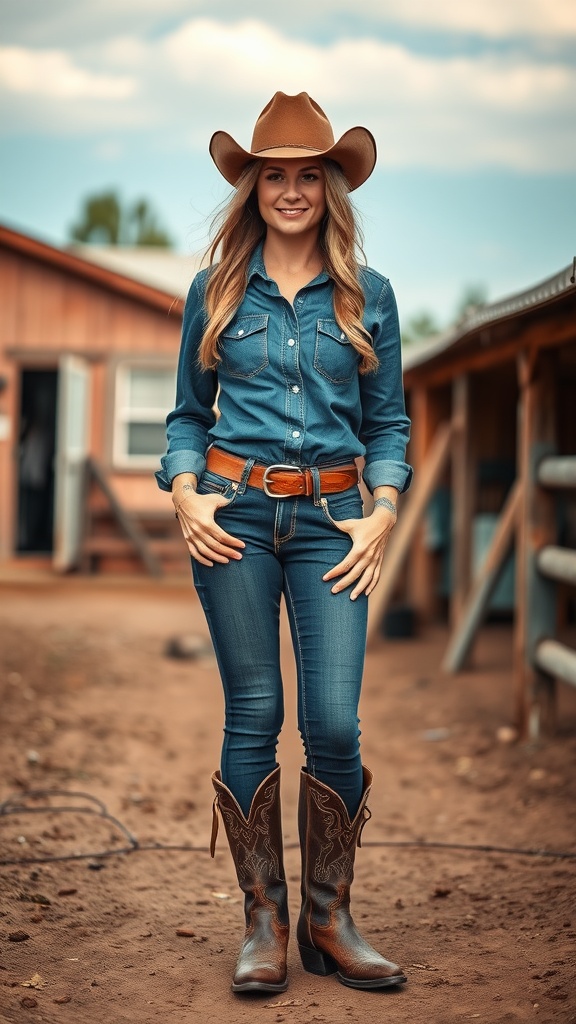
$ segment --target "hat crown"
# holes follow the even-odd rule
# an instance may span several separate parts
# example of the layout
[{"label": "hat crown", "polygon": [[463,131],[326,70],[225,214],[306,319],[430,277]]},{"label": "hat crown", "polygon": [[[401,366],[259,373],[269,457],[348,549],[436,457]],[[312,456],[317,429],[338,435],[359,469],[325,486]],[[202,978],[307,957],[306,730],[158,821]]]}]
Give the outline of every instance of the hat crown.
[{"label": "hat crown", "polygon": [[330,149],[334,144],[334,137],[331,125],[326,115],[319,105],[305,92],[290,96],[282,92],[277,92],[261,113],[255,125],[251,147],[252,154],[256,154],[272,149],[291,147],[321,152]]}]

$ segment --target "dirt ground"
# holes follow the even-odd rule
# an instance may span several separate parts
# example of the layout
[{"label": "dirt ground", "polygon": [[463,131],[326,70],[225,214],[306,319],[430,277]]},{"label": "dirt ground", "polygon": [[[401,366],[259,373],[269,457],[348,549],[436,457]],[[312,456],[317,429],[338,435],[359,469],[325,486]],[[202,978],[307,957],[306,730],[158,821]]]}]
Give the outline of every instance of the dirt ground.
[{"label": "dirt ground", "polygon": [[[440,628],[410,641],[382,641],[368,654],[362,709],[362,755],[375,774],[371,820],[358,853],[353,898],[354,915],[369,941],[403,966],[410,980],[400,991],[360,992],[303,972],[294,941],[290,942],[290,988],[280,997],[234,997],[228,987],[243,927],[242,908],[222,827],[214,862],[207,852],[211,822],[211,773],[218,765],[223,698],[209,645],[190,661],[166,655],[171,637],[208,635],[191,586],[69,581],[0,585],[0,797],[35,813],[0,814],[0,860],[14,862],[0,867],[0,1021],[93,1024],[172,1022],[176,1024],[280,1024],[387,1022],[391,1024],[451,1024],[455,1022],[576,1022],[576,859],[403,845],[420,841],[576,852],[576,691],[561,690],[559,734],[535,747],[504,742],[497,734],[511,719],[511,632],[505,625],[486,626],[478,645],[474,670],[453,679],[443,676],[438,666],[447,634]],[[295,724],[294,676],[286,630],[283,643],[288,713],[279,751],[282,766],[287,869],[294,921],[298,910],[299,853],[296,844],[296,799],[302,752]],[[118,825],[98,812],[95,797],[142,845],[195,846],[197,850],[143,849],[115,856],[97,856],[130,845]],[[89,853],[91,858],[24,865],[22,860]],[[63,790],[65,795],[29,796],[30,790]],[[84,808],[83,813],[42,809],[47,805]]]}]

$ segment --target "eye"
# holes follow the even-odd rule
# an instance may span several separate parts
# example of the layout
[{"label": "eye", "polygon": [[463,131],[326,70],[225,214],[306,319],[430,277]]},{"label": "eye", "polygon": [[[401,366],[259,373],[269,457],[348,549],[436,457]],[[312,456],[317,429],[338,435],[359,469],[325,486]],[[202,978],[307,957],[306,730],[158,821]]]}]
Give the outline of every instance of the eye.
[{"label": "eye", "polygon": [[270,172],[265,176],[266,180],[274,182],[277,181],[281,180],[282,176],[279,172]]},{"label": "eye", "polygon": [[319,176],[315,173],[313,172],[309,172],[305,174],[302,177],[305,182],[313,182],[319,180]]}]

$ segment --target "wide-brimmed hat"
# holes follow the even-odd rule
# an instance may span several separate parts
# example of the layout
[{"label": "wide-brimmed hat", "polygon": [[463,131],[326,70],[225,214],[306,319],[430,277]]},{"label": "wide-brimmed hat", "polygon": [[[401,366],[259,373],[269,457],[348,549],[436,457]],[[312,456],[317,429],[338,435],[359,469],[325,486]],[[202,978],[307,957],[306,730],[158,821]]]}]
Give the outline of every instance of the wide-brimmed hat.
[{"label": "wide-brimmed hat", "polygon": [[258,118],[254,130],[250,151],[246,151],[225,131],[217,131],[211,138],[209,149],[216,166],[230,184],[235,185],[247,163],[256,158],[298,158],[310,156],[320,156],[332,159],[341,166],[351,190],[358,188],[371,174],[376,162],[376,145],[373,136],[366,128],[358,126],[350,129],[335,143],[332,127],[325,113],[315,101],[305,92],[290,96],[277,91]]}]

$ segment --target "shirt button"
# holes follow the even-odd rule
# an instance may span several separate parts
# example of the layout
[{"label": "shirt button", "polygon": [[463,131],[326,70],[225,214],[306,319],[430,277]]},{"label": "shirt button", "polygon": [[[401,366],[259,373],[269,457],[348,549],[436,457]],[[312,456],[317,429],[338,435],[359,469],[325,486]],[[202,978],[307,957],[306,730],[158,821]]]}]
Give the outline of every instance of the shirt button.
[{"label": "shirt button", "polygon": [[238,331],[238,336],[242,336],[244,333],[244,329],[243,331],[242,329]]},{"label": "shirt button", "polygon": [[300,437],[300,432],[296,430],[292,432],[292,437],[296,439]]},{"label": "shirt button", "polygon": [[289,338],[287,343],[289,347],[293,347],[295,345],[295,341],[293,338]]},{"label": "shirt button", "polygon": [[298,394],[300,390],[299,386],[295,385],[291,387],[291,389],[294,394]]},{"label": "shirt button", "polygon": [[343,333],[341,333],[340,338],[341,340],[345,340],[345,334]]}]

